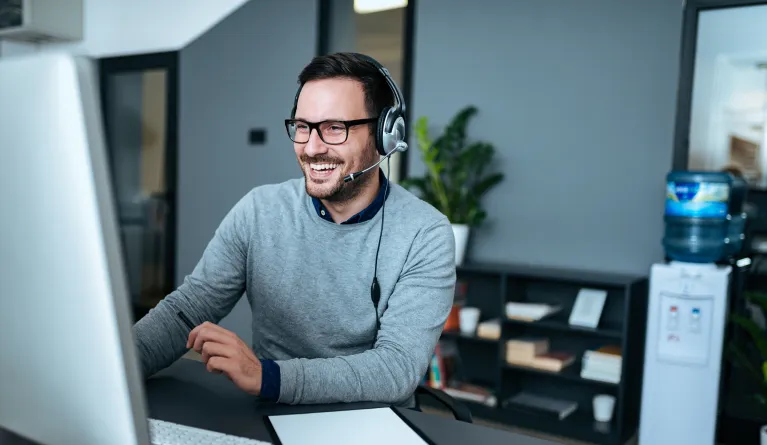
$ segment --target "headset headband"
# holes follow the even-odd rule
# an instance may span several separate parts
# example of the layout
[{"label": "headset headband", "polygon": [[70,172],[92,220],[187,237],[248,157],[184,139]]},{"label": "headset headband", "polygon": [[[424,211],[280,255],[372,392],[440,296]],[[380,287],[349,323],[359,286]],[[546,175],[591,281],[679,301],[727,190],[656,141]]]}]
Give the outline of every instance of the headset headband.
[{"label": "headset headband", "polygon": [[[386,68],[373,58],[364,54],[356,53],[352,53],[372,64],[384,77],[388,86],[394,95],[395,103],[395,110],[398,116],[403,116],[406,112],[406,107],[403,95]],[[291,118],[295,118],[295,114],[297,109],[297,104],[303,84],[300,84],[295,96],[293,108],[291,114]],[[387,133],[391,131],[391,126],[395,123],[392,119],[389,123],[389,128],[386,129]]]},{"label": "headset headband", "polygon": [[384,77],[388,85],[394,96],[396,104],[395,108],[399,116],[404,115],[406,111],[406,107],[402,93],[392,78],[388,70],[377,61],[371,57],[364,54],[355,53],[355,54],[368,61],[375,66]]}]

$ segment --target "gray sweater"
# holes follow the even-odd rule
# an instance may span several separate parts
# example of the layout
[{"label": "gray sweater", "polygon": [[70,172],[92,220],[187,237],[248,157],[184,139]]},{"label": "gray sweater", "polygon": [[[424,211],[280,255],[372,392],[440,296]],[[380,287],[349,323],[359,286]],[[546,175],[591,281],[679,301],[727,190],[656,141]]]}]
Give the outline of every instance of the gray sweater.
[{"label": "gray sweater", "polygon": [[258,358],[275,360],[280,370],[279,402],[292,404],[370,401],[398,404],[408,403],[425,373],[452,304],[455,283],[454,240],[449,220],[431,206],[392,182],[385,208],[384,230],[378,264],[378,280],[382,291],[379,305],[380,327],[376,338],[376,319],[370,292],[382,211],[367,221],[349,225],[334,224],[318,216],[301,178],[256,188],[243,197],[224,218],[193,272],[178,287],[133,327],[145,376],[167,367],[184,354],[188,329],[175,314],[182,309],[196,325],[204,321],[217,323],[228,314],[245,291],[252,310],[252,347]]}]

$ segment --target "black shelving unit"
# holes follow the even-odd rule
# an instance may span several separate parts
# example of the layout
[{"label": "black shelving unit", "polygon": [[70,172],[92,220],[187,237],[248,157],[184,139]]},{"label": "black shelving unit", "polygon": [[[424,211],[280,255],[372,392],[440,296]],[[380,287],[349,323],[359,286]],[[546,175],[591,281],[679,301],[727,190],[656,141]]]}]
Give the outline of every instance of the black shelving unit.
[{"label": "black shelving unit", "polygon": [[[646,277],[519,265],[487,264],[468,264],[457,268],[458,280],[467,286],[465,305],[481,309],[480,321],[498,318],[502,319],[501,339],[491,340],[454,332],[444,332],[441,340],[452,342],[457,350],[459,362],[456,372],[461,381],[483,386],[494,392],[498,402],[495,407],[464,401],[477,417],[526,429],[598,444],[623,444],[637,432],[640,412],[642,374],[647,305],[648,281]],[[506,363],[506,341],[516,336],[547,336],[551,350],[572,352],[577,359],[559,373]],[[621,382],[616,384],[582,378],[580,374],[583,351],[611,344],[620,345],[622,350]],[[506,407],[504,401],[523,390],[577,402],[578,410],[562,420],[552,417]],[[580,288],[591,288],[608,291],[599,326],[594,329],[570,326],[567,321]],[[534,302],[562,305],[559,314],[534,322],[511,320],[505,317],[505,304],[511,301]],[[596,394],[611,394],[617,398],[612,421],[608,423],[595,422],[592,410],[592,400]]]}]

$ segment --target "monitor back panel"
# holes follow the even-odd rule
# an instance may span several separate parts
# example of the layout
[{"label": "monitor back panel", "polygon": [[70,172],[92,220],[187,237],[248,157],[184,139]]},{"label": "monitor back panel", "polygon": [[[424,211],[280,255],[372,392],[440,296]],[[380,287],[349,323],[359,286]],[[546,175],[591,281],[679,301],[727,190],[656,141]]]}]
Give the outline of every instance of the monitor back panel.
[{"label": "monitor back panel", "polygon": [[44,444],[131,445],[148,443],[143,395],[130,328],[131,320],[105,152],[95,77],[91,62],[61,54],[0,58],[0,299],[0,427]]}]

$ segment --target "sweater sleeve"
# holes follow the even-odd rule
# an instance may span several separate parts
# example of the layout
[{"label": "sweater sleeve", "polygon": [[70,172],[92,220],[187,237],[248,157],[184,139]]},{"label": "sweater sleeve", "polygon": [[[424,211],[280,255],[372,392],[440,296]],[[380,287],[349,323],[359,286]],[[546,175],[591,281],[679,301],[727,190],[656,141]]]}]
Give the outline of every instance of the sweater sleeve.
[{"label": "sweater sleeve", "polygon": [[174,362],[186,352],[186,343],[190,330],[176,314],[182,310],[195,326],[205,321],[217,323],[231,311],[246,289],[246,262],[248,246],[248,219],[252,213],[249,207],[250,199],[248,195],[237,203],[225,217],[217,229],[194,270],[177,289],[168,295],[146,315],[134,325],[133,330],[141,363],[143,374],[147,377],[165,368]]},{"label": "sweater sleeve", "polygon": [[445,218],[438,223],[424,230],[416,237],[403,269],[381,317],[377,339],[372,349],[354,355],[325,358],[306,359],[302,358],[278,361],[281,377],[279,402],[292,404],[368,401],[395,404],[404,402],[411,397],[424,375],[452,305],[456,278],[454,255],[455,244],[452,229]]}]

